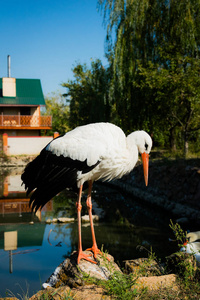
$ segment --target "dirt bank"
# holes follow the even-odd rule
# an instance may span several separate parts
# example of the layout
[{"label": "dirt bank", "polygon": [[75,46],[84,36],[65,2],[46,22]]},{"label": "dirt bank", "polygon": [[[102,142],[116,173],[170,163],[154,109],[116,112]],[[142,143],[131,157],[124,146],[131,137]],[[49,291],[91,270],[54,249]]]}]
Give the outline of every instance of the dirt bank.
[{"label": "dirt bank", "polygon": [[162,208],[171,213],[178,218],[187,218],[194,221],[200,225],[200,159],[194,159],[190,160],[155,160],[150,162],[149,173],[149,183],[147,187],[144,185],[143,170],[140,162],[131,173],[123,178],[112,183],[115,187],[123,190],[154,205]]}]

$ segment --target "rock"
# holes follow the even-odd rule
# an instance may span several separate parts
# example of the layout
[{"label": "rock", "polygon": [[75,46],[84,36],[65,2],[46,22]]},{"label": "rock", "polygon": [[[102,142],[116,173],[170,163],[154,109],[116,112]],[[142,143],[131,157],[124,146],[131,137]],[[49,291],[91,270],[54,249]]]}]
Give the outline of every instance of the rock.
[{"label": "rock", "polygon": [[[90,299],[100,300],[104,299],[105,300],[111,300],[110,296],[105,295],[105,291],[100,287],[96,286],[92,284],[92,285],[81,286],[76,288],[77,289],[70,289],[68,286],[56,288],[49,288],[44,291],[40,291],[29,299],[31,300],[50,299],[60,300],[64,299],[85,300],[92,300]],[[15,300],[17,300],[16,297]]]},{"label": "rock", "polygon": [[173,210],[172,208],[172,213],[175,215],[184,216],[185,214],[185,207],[182,205],[178,203],[177,202],[174,206]]},{"label": "rock", "polygon": [[175,291],[176,291],[179,289],[177,284],[176,283],[177,276],[173,274],[168,274],[170,275],[157,276],[145,277],[141,277],[137,279],[135,285],[131,288],[133,289],[136,287],[140,288],[138,289],[142,289],[146,288],[149,290],[156,291],[162,288],[164,289],[166,288],[170,288]]},{"label": "rock", "polygon": [[55,300],[64,299],[68,299],[66,298],[72,296],[71,289],[68,287],[61,287],[57,289],[52,288],[48,288],[48,289],[44,291],[44,290],[39,291],[38,293],[34,295],[30,298],[28,299],[32,300],[49,299],[57,299]]},{"label": "rock", "polygon": [[73,297],[74,300],[89,300],[93,299],[96,300],[100,300],[104,299],[105,300],[109,300],[114,299],[107,295],[105,295],[105,292],[103,288],[93,285],[86,285],[88,286],[83,286],[79,287],[75,290],[76,289],[72,289],[72,293]]},{"label": "rock", "polygon": [[194,278],[197,268],[195,256],[193,254],[185,253],[180,251],[175,253],[174,253],[167,257],[166,258],[166,265],[168,272],[177,274],[182,277],[186,278],[190,278],[190,279]]},{"label": "rock", "polygon": [[185,217],[183,217],[176,220],[176,222],[180,224],[185,224],[189,223],[189,219]]},{"label": "rock", "polygon": [[[123,275],[121,271],[114,261],[114,258],[110,255],[106,254],[110,261],[100,255],[97,255],[97,265],[82,259],[77,267],[77,253],[75,252],[61,264],[57,267],[55,271],[43,286],[45,290],[39,292],[30,298],[31,300],[48,299],[63,299],[88,300],[93,299],[98,300],[103,299],[108,300],[115,299],[115,297],[108,296],[104,288],[94,284],[94,279],[101,280],[109,280],[116,271],[121,273]],[[178,287],[176,282],[177,276],[173,274],[162,276],[153,276],[145,277],[143,276],[138,278],[138,274],[133,274],[134,283],[130,290],[136,290],[140,291],[146,288],[152,291],[157,291],[160,289],[170,288],[171,290],[178,291]],[[150,269],[151,273],[161,272],[160,266],[158,264],[155,260],[151,260],[144,258],[126,261],[125,260],[126,269],[129,273],[136,270],[143,265],[147,266],[146,271]],[[87,254],[92,255],[92,252],[88,251],[83,251]],[[151,275],[149,271],[147,275]]]},{"label": "rock", "polygon": [[[83,274],[87,274],[86,275],[96,279],[108,280],[111,274],[116,271],[121,272],[121,271],[115,262],[113,257],[108,254],[104,254],[111,261],[109,261],[103,256],[97,254],[97,264],[92,263],[85,260],[81,260],[77,268],[77,253],[75,252],[68,258],[56,268],[55,272],[51,275],[49,279],[43,285],[44,288],[50,287],[54,287],[56,288],[60,286],[67,285],[71,287],[71,288],[83,285],[84,284],[83,279]],[[83,251],[87,254],[93,256],[92,251]]]},{"label": "rock", "polygon": [[[81,220],[84,222],[90,222],[89,217],[89,215],[85,215],[81,217]],[[91,216],[93,217],[93,222],[98,221],[99,221],[99,217],[100,216],[96,215]]]},{"label": "rock", "polygon": [[46,224],[51,224],[52,223],[52,219],[48,219],[44,222],[46,222]]},{"label": "rock", "polygon": [[99,254],[97,258],[99,262],[98,264],[89,263],[88,261],[84,260],[80,261],[79,266],[80,271],[85,273],[89,275],[93,278],[103,280],[107,280],[109,279],[111,274],[116,271],[121,272],[121,271],[118,266],[114,261],[114,259],[111,255],[107,254],[104,255],[111,261],[108,261],[105,257],[100,256]]},{"label": "rock", "polygon": [[68,223],[73,222],[76,220],[74,218],[62,217],[61,217],[57,219],[59,223]]},{"label": "rock", "polygon": [[59,275],[61,271],[63,266],[62,267],[62,263],[60,266],[56,268],[54,272],[49,279],[48,282],[47,282],[43,284],[43,288],[45,289],[49,287],[53,287],[56,286],[56,285],[59,280]]},{"label": "rock", "polygon": [[46,222],[46,224],[57,223],[58,221],[58,219],[56,218],[52,218],[54,219],[48,219],[44,222]]},{"label": "rock", "polygon": [[14,297],[3,297],[5,298],[0,298],[0,300],[20,300],[18,298]]},{"label": "rock", "polygon": [[124,261],[124,269],[126,274],[134,273],[136,276],[141,274],[147,276],[158,275],[162,275],[164,272],[164,270],[162,266],[160,265],[154,260],[146,258],[139,258],[137,259]]}]

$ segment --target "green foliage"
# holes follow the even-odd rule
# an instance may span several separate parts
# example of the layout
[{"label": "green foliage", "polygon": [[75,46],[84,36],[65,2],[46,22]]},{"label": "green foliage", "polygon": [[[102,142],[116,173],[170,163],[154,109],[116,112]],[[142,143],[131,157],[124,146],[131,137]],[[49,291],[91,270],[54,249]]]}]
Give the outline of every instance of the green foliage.
[{"label": "green foliage", "polygon": [[[60,293],[59,295],[60,289],[58,289],[55,291],[54,292],[51,288],[50,290],[45,290],[41,293],[40,291],[38,295],[32,296],[36,299],[41,300],[50,300],[57,299],[58,296],[60,300]],[[6,299],[15,299],[26,300],[30,299],[29,292],[29,288],[28,286],[26,287],[27,289],[28,290],[24,291],[19,284],[20,290],[21,288],[21,293],[17,293],[17,297],[10,291],[8,290]],[[75,299],[69,294],[71,294],[71,290],[69,290],[62,294],[62,299],[65,300],[71,300]],[[3,297],[2,299],[4,299]]]},{"label": "green foliage", "polygon": [[174,224],[171,219],[170,222],[169,227],[172,229],[175,236],[175,238],[178,244],[178,247],[181,248],[186,241],[186,235],[187,233],[183,231],[183,230],[179,224],[178,223]]},{"label": "green foliage", "polygon": [[67,105],[65,100],[61,94],[56,93],[52,93],[52,95],[46,97],[45,101],[46,103],[46,110],[44,114],[47,115],[51,115],[52,117],[52,129],[53,130],[49,131],[49,135],[53,135],[54,132],[59,132],[60,135],[65,133],[66,132],[70,129],[69,124],[69,106]]},{"label": "green foliage", "polygon": [[156,255],[151,246],[150,250],[149,250],[143,246],[138,246],[139,251],[143,250],[147,251],[148,255],[148,258],[144,258],[140,263],[137,273],[139,277],[144,276],[146,277],[151,276],[158,276],[163,275],[165,274],[165,270],[164,267],[161,267],[161,263],[160,259],[158,259]]},{"label": "green foliage", "polygon": [[75,127],[79,125],[83,125],[88,123],[105,121],[109,121],[110,113],[110,106],[108,98],[109,69],[106,70],[103,66],[100,60],[93,61],[92,59],[90,68],[88,68],[86,64],[81,65],[80,63],[77,63],[73,70],[75,80],[70,80],[62,86],[67,88],[67,92],[65,95],[70,103],[70,126]]},{"label": "green foliage", "polygon": [[[17,284],[19,287],[21,291],[21,293],[17,293],[18,300],[19,299],[24,300],[28,300],[29,298],[29,286],[27,282],[26,283],[26,290],[23,289],[20,285],[21,284]],[[16,298],[16,296],[12,293],[13,292],[9,290],[8,289],[6,293],[7,297],[12,298]]]},{"label": "green foliage", "polygon": [[132,273],[128,275],[120,272],[115,271],[110,277],[109,280],[96,280],[90,277],[90,275],[82,273],[82,279],[88,284],[92,284],[92,283],[97,285],[103,287],[106,293],[107,294],[119,300],[130,300],[137,296],[138,292],[134,285],[136,278],[134,278]]},{"label": "green foliage", "polygon": [[[169,256],[168,261],[168,265],[170,260],[172,260],[175,269],[179,276],[182,278],[185,285],[189,286],[192,279],[193,281],[196,271],[196,260],[194,256],[194,253],[186,253],[184,252],[180,251],[176,253],[170,258]],[[170,227],[173,231],[175,236],[175,238],[178,243],[179,248],[184,247],[184,243],[186,240],[186,232],[183,231],[181,227],[178,223],[174,224],[171,219],[170,222]]]},{"label": "green foliage", "polygon": [[138,294],[137,289],[133,287],[135,280],[132,274],[127,275],[119,272],[114,272],[108,281],[103,281],[101,282],[101,286],[103,286],[109,295],[117,297],[117,299],[126,300],[132,299]]},{"label": "green foliage", "polygon": [[150,109],[156,118],[157,122],[161,128],[165,127],[169,133],[169,139],[172,147],[174,142],[178,147],[178,136],[181,132],[182,142],[181,147],[186,149],[189,136],[191,133],[191,140],[194,132],[199,130],[200,126],[199,120],[200,112],[200,89],[198,75],[200,71],[200,64],[199,59],[186,57],[184,58],[180,57],[176,58],[171,58],[167,66],[167,67],[156,65],[150,62],[147,67],[142,67],[140,64],[139,71],[141,79],[138,85],[142,90],[149,90],[149,97],[155,98],[150,103]]}]

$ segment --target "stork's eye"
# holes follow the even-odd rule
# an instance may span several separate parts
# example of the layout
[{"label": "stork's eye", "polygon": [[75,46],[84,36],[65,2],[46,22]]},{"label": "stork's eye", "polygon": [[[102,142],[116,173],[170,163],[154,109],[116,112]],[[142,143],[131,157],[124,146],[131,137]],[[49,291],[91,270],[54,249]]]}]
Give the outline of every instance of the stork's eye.
[{"label": "stork's eye", "polygon": [[149,149],[148,148],[148,145],[145,141],[145,150]]}]

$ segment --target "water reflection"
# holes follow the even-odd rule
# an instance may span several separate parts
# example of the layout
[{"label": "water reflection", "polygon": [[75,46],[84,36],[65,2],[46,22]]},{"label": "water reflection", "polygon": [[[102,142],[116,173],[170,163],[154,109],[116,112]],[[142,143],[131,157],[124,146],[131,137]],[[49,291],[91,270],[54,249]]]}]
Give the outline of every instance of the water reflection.
[{"label": "water reflection", "polygon": [[[55,269],[72,251],[77,250],[78,240],[78,232],[77,223],[63,224],[56,223],[46,224],[45,220],[49,218],[68,217],[76,217],[76,195],[70,192],[62,192],[46,205],[36,216],[32,214],[29,205],[29,198],[27,198],[21,183],[20,177],[23,169],[15,170],[3,177],[0,186],[0,296],[6,296],[6,290],[12,291],[15,295],[22,294],[21,290],[26,291],[28,289],[29,296],[31,296],[40,289],[41,285],[51,274]],[[148,248],[152,246],[159,256],[169,254],[173,251],[168,243],[169,233],[168,227],[169,219],[165,216],[156,214],[154,207],[147,209],[133,200],[129,201],[129,208],[127,211],[127,196],[121,194],[117,191],[104,186],[96,185],[93,195],[94,207],[94,212],[101,209],[105,210],[104,217],[104,222],[95,225],[95,229],[96,237],[99,249],[103,243],[103,249],[106,250],[115,257],[115,260],[121,262],[126,259],[133,259],[139,257],[147,256],[146,252],[142,252],[138,249],[138,245],[142,245]],[[91,247],[92,243],[90,228],[87,224],[83,224],[82,231],[82,235],[83,249]],[[83,196],[82,205],[83,205],[82,214],[88,213]]]},{"label": "water reflection", "polygon": [[[23,169],[14,169],[7,175],[2,175],[0,183],[0,223],[19,222],[27,221],[30,217],[30,213],[34,219],[34,217],[31,213],[31,210],[29,206],[29,199],[26,195],[24,188],[24,186],[22,186],[21,175]],[[53,203],[51,200],[43,209],[43,211],[53,211]],[[36,217],[41,220],[41,211],[37,211]]]},{"label": "water reflection", "polygon": [[4,249],[5,251],[9,251],[9,270],[11,274],[13,271],[13,264],[12,255],[12,251],[17,249],[17,231],[12,231],[8,232],[4,232]]}]

